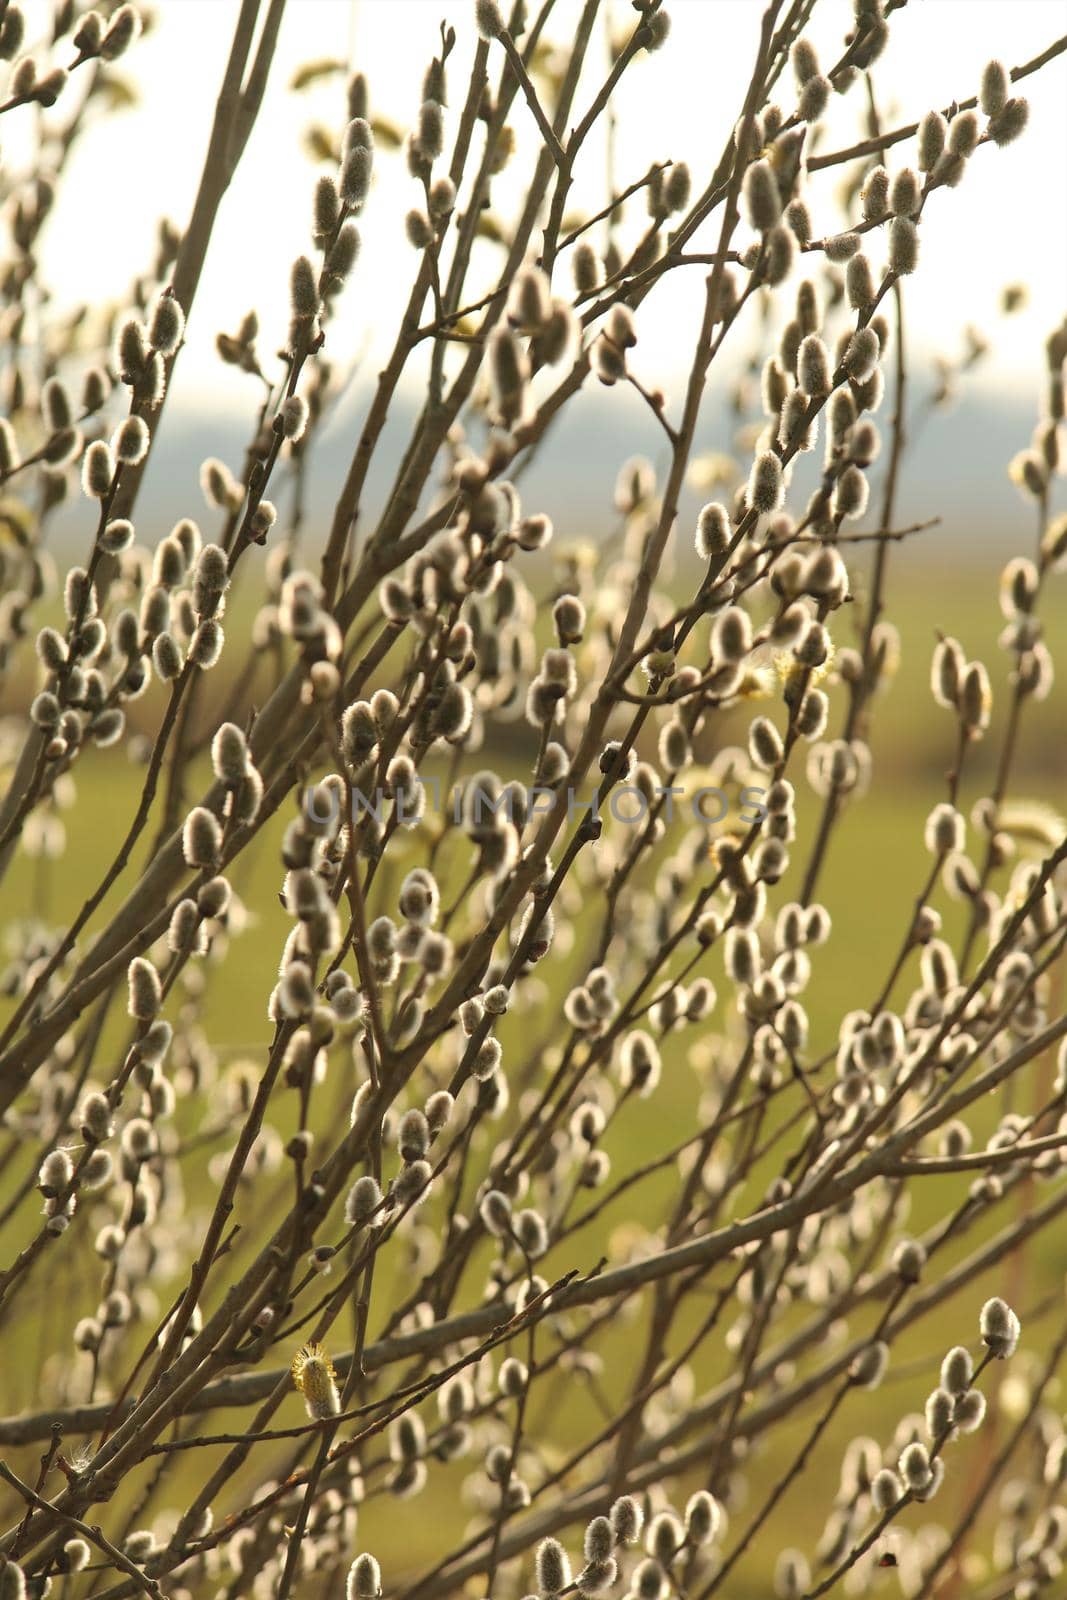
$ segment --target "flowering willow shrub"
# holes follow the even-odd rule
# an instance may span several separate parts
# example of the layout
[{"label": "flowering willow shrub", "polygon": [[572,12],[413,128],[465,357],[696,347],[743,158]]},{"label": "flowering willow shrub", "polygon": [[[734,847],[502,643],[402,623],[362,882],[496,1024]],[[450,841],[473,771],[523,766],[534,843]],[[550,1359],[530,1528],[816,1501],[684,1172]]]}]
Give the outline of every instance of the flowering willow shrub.
[{"label": "flowering willow shrub", "polygon": [[[57,8],[52,44],[24,55],[19,8],[0,4],[0,54],[12,63],[3,113],[68,105],[68,73],[89,82],[71,122],[42,121],[39,170],[9,185],[1,478],[23,510],[2,553],[4,666],[38,655],[32,702],[6,724],[0,867],[62,848],[91,867],[89,894],[58,927],[36,899],[6,907],[9,948],[1,1047],[5,1395],[0,1595],[337,1595],[666,1595],[871,1593],[882,1583],[912,1596],[1062,1594],[1067,1436],[1055,1397],[1067,1336],[1062,1288],[1018,1313],[984,1284],[1067,1214],[1067,1019],[1055,1009],[1067,927],[1063,824],[1037,814],[1038,848],[1014,854],[1013,759],[1019,722],[1039,717],[1054,671],[1041,616],[1062,606],[1067,520],[1054,504],[1067,326],[1048,338],[1035,440],[1012,467],[1038,524],[1000,583],[1008,704],[992,705],[988,668],[944,635],[930,675],[951,769],[913,851],[915,898],[892,967],[843,997],[822,885],[841,819],[871,782],[871,715],[899,648],[882,606],[896,542],[907,372],[900,310],[922,258],[923,217],[1026,129],[1019,84],[1065,46],[1008,70],[997,62],[916,127],[878,124],[877,64],[896,5],[860,0],[836,61],[820,63],[805,33],[811,4],[771,0],[728,144],[710,176],[660,161],[620,185],[648,211],[634,232],[616,194],[596,217],[572,218],[568,194],[619,81],[647,51],[671,47],[665,10],[636,5],[600,74],[597,0],[586,0],[567,48],[545,52],[548,19],[481,0],[467,18],[470,79],[449,82],[457,31],[444,27],[405,146],[413,200],[404,242],[374,237],[375,121],[359,75],[291,277],[292,326],[279,357],[261,348],[254,314],[217,344],[256,391],[244,464],[203,463],[204,506],[176,505],[170,533],[138,525],[137,503],[222,193],[242,153],[270,69],[281,6],[243,5],[191,226],[161,229],[158,259],[99,348],[50,314],[34,250],[74,133],[140,26],[135,10]],[[622,462],[614,496],[626,533],[547,590],[538,558],[554,529],[516,485],[574,395],[595,384],[638,392],[667,472]],[[370,402],[321,550],[300,543],[301,488],[340,385],[325,356],[363,234],[412,265],[408,310]],[[709,373],[750,302],[763,311],[761,409],[741,487],[684,527],[677,516]],[[641,307],[669,273],[697,267],[707,286],[684,393],[658,393],[642,380]],[[260,1049],[227,1067],[206,1030],[204,1004],[242,963],[261,979]],[[379,517],[355,530],[396,388],[414,368],[426,391]],[[87,837],[69,804],[85,764],[117,771],[126,746],[138,765],[115,838]],[[233,884],[261,843],[289,933],[268,952]],[[56,588],[46,535],[63,500],[74,502],[85,554]],[[819,122],[835,96],[863,102],[871,136],[828,151]],[[845,219],[808,206],[808,174],[840,164],[849,176]],[[520,213],[506,224],[491,211],[498,170],[530,151]],[[432,1560],[397,1539],[392,1503],[422,1495]],[[694,538],[701,572],[683,595],[662,576],[669,546]],[[963,810],[969,765],[980,740],[999,749],[991,791]],[[524,770],[494,770],[502,727],[523,727]],[[239,586],[262,599],[250,640],[226,620]],[[673,799],[700,786],[727,803],[713,826]],[[501,266],[488,280],[471,266],[489,216]],[[814,490],[799,492],[798,457],[819,451]],[[959,937],[941,926],[945,895],[962,905]],[[916,1326],[927,1358],[898,1356]],[[968,1341],[946,1348],[946,1313]],[[288,515],[269,495],[295,483]]]}]

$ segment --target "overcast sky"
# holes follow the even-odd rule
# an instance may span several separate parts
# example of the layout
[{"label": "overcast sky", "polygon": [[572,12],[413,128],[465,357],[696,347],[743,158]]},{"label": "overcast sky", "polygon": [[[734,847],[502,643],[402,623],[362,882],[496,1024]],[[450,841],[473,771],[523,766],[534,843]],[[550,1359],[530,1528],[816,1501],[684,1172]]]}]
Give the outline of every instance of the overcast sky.
[{"label": "overcast sky", "polygon": [[[295,254],[310,248],[308,221],[316,169],[303,148],[302,133],[312,120],[338,126],[343,118],[341,80],[300,95],[289,87],[295,69],[312,57],[338,56],[367,73],[375,110],[410,127],[442,17],[455,24],[461,40],[450,65],[452,116],[460,100],[473,33],[469,0],[289,0],[271,81],[252,140],[222,212],[179,370],[174,403],[199,412],[250,403],[249,380],[219,367],[213,337],[256,306],[268,341],[281,339],[286,324],[288,267]],[[1007,150],[981,149],[959,190],[938,192],[923,218],[922,265],[907,289],[910,335],[925,350],[954,351],[969,320],[989,330],[995,349],[980,381],[993,393],[1031,391],[1044,337],[1065,310],[1067,219],[1062,186],[1067,140],[1067,58],[1063,57],[1025,84],[1033,115],[1025,137]],[[184,225],[192,203],[238,0],[155,0],[157,25],[120,64],[142,93],[141,105],[92,129],[77,152],[48,231],[44,259],[60,305],[107,300],[151,258],[155,222],[164,213]],[[618,170],[620,182],[638,176],[654,158],[687,159],[698,184],[706,180],[740,104],[762,8],[755,0],[668,0],[674,26],[668,46],[627,73],[619,103]],[[1025,62],[1067,30],[1066,0],[914,0],[892,19],[891,44],[877,70],[886,120],[895,125],[974,92],[983,62],[996,54],[1010,66]],[[380,359],[415,263],[402,235],[402,215],[420,197],[399,153],[383,157],[363,222],[363,255],[329,339],[332,355]],[[642,310],[642,376],[673,390],[688,360],[703,274],[676,272]],[[848,0],[819,0],[811,36],[826,64],[835,60],[852,10]],[[574,191],[577,206],[601,204],[604,145],[592,139]],[[855,93],[833,104],[828,147],[859,137],[860,99]],[[818,231],[840,228],[835,170],[811,191]],[[1008,324],[996,315],[1002,286],[1018,279],[1030,286],[1030,308]],[[557,0],[548,37],[566,41],[577,11],[577,0]],[[580,98],[584,105],[602,73],[602,41]],[[5,161],[33,126],[28,117],[5,140]],[[496,200],[503,211],[521,196],[514,184],[501,183]],[[533,136],[521,102],[515,118],[520,140]],[[634,16],[626,0],[613,0],[620,26]],[[913,144],[897,148],[898,162],[914,159]],[[785,78],[780,97],[788,105],[793,85]],[[43,16],[38,0],[30,0],[29,14]]]}]

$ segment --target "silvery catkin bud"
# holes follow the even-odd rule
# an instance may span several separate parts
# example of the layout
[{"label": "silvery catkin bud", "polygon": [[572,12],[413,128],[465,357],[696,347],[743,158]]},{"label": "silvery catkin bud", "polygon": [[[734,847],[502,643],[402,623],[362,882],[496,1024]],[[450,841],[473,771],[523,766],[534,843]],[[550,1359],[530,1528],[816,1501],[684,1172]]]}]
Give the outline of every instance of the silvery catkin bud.
[{"label": "silvery catkin bud", "polygon": [[938,111],[931,111],[922,118],[918,131],[918,164],[921,171],[928,173],[933,171],[945,149],[947,133],[947,125],[944,117]]},{"label": "silvery catkin bud", "polygon": [[181,305],[172,293],[163,293],[156,302],[148,326],[148,337],[152,347],[166,356],[176,352],[184,333],[184,315]]},{"label": "silvery catkin bud", "polygon": [[747,168],[743,182],[743,192],[749,223],[754,230],[765,233],[770,230],[778,220],[781,212],[781,201],[774,171],[767,160],[757,160]]},{"label": "silvery catkin bud", "polygon": [[586,1528],[583,1540],[583,1553],[587,1561],[599,1563],[605,1561],[610,1555],[615,1546],[615,1533],[611,1523],[607,1517],[599,1516],[592,1519]]},{"label": "silvery catkin bud", "polygon": [[353,1226],[362,1223],[376,1211],[381,1202],[382,1196],[381,1189],[375,1178],[368,1174],[357,1179],[348,1192],[345,1205],[345,1216],[348,1223]]},{"label": "silvery catkin bud", "polygon": [[497,39],[505,30],[504,19],[496,0],[476,0],[475,11],[475,20],[478,33],[485,40]]},{"label": "silvery catkin bud", "polygon": [[535,1557],[536,1585],[540,1594],[551,1596],[559,1595],[571,1583],[571,1570],[567,1555],[559,1541],[551,1537],[543,1540],[538,1546]]},{"label": "silvery catkin bud", "polygon": [[925,1414],[927,1429],[932,1442],[936,1443],[944,1437],[948,1436],[952,1428],[953,1398],[947,1391],[939,1387],[932,1392],[926,1401]]},{"label": "silvery catkin bud", "polygon": [[852,1382],[859,1387],[872,1391],[879,1386],[888,1367],[889,1357],[889,1348],[884,1341],[877,1341],[869,1345],[856,1356],[849,1369],[849,1376]]},{"label": "silvery catkin bud", "polygon": [[594,247],[587,241],[583,240],[576,246],[572,260],[572,275],[576,291],[579,296],[587,295],[594,291],[600,279],[600,267]]},{"label": "silvery catkin bud", "polygon": [[962,1433],[972,1433],[981,1425],[986,1413],[986,1397],[980,1390],[970,1389],[956,1398],[953,1413],[953,1423]]},{"label": "silvery catkin bud", "polygon": [[797,107],[797,114],[802,121],[813,122],[823,115],[829,100],[832,89],[831,81],[823,75],[819,74],[810,78],[805,84],[798,98]]},{"label": "silvery catkin bud", "polygon": [[293,264],[290,275],[290,300],[292,316],[299,320],[308,320],[315,316],[319,309],[319,297],[317,281],[313,265],[307,256],[300,255]]},{"label": "silvery catkin bud", "polygon": [[950,1350],[944,1359],[941,1369],[941,1385],[949,1394],[958,1395],[967,1391],[970,1386],[973,1373],[973,1364],[969,1353],[965,1347],[957,1346]]},{"label": "silvery catkin bud", "polygon": [[783,746],[781,738],[773,723],[766,717],[758,717],[753,722],[749,730],[749,753],[754,765],[770,769],[775,768],[783,758]]},{"label": "silvery catkin bud", "polygon": [[420,154],[430,162],[436,160],[442,152],[444,140],[444,130],[442,108],[437,100],[428,97],[421,106],[418,115],[417,130],[415,136]]},{"label": "silvery catkin bud", "polygon": [[789,204],[786,214],[787,220],[797,242],[801,247],[806,247],[811,241],[813,231],[810,213],[808,207],[802,199],[794,199]]},{"label": "silvery catkin bud", "polygon": [[483,1197],[479,1204],[479,1213],[483,1224],[489,1233],[497,1238],[510,1236],[512,1224],[511,1204],[504,1192],[491,1188]]},{"label": "silvery catkin bud", "polygon": [[979,734],[988,726],[991,706],[991,692],[987,670],[980,661],[966,665],[960,685],[959,696],[959,709],[961,721],[964,727],[973,734]]},{"label": "silvery catkin bud", "polygon": [[367,120],[357,117],[349,123],[345,133],[343,155],[339,183],[341,197],[346,206],[357,210],[361,208],[368,197],[373,166],[373,135]]},{"label": "silvery catkin bud", "polygon": [[776,510],[781,503],[783,491],[781,459],[772,451],[765,451],[755,459],[748,481],[747,497],[748,505],[760,515]]},{"label": "silvery catkin bud", "polygon": [[881,221],[885,216],[889,208],[889,176],[884,166],[879,165],[872,169],[865,180],[862,191],[862,205],[864,220],[871,222]]},{"label": "silvery catkin bud", "polygon": [[847,346],[844,358],[844,364],[850,378],[859,383],[864,383],[870,378],[876,369],[880,353],[880,346],[877,336],[870,327],[862,327],[854,333]]},{"label": "silvery catkin bud", "polygon": [[1007,102],[1010,80],[1007,70],[999,60],[994,59],[988,62],[984,68],[980,79],[979,102],[981,110],[987,117],[992,118],[1002,111]]},{"label": "silvery catkin bud", "polygon": [[864,253],[858,253],[849,262],[846,269],[846,288],[850,306],[856,310],[863,310],[875,300],[877,292],[869,259]]},{"label": "silvery catkin bud", "polygon": [[141,30],[141,19],[133,4],[124,4],[115,11],[99,46],[99,54],[107,61],[117,60],[125,52],[138,36]]},{"label": "silvery catkin bud", "polygon": [[62,1149],[55,1149],[48,1153],[39,1167],[37,1184],[39,1189],[48,1197],[53,1197],[65,1190],[72,1180],[74,1173],[73,1164],[67,1152]]},{"label": "silvery catkin bud", "polygon": [[244,734],[236,724],[228,722],[221,725],[212,740],[211,757],[215,777],[231,788],[236,787],[246,775],[249,762],[247,745]]},{"label": "silvery catkin bud", "polygon": [[919,246],[919,234],[916,225],[909,217],[897,216],[892,221],[889,231],[889,269],[898,276],[907,275],[915,271],[918,262]]},{"label": "silvery catkin bud", "polygon": [[[526,386],[529,378],[529,361],[510,328],[501,327],[496,329],[490,337],[488,353],[490,378],[493,395],[494,410],[500,421],[506,425],[518,420],[522,413]],[[596,345],[599,350],[602,340]]]},{"label": "silvery catkin bud", "polygon": [[707,1491],[701,1490],[692,1494],[687,1503],[684,1517],[686,1533],[690,1541],[698,1546],[706,1544],[714,1539],[721,1523],[721,1508],[713,1496]]},{"label": "silvery catkin bud", "polygon": [[923,1268],[926,1262],[926,1251],[920,1241],[906,1239],[900,1241],[893,1252],[892,1265],[894,1270],[904,1283],[918,1283]]},{"label": "silvery catkin bud", "polygon": [[957,114],[949,126],[948,139],[948,151],[950,155],[966,159],[975,151],[979,137],[979,121],[974,111],[965,111]]},{"label": "silvery catkin bud", "polygon": [[981,1310],[979,1322],[981,1337],[993,1355],[999,1359],[1006,1359],[1013,1355],[1017,1346],[1021,1330],[1019,1319],[1007,1303],[998,1297],[993,1297],[984,1304]]},{"label": "silvery catkin bud", "polygon": [[381,1571],[378,1561],[370,1553],[362,1553],[356,1559],[349,1570],[346,1582],[346,1600],[377,1600],[381,1593]]},{"label": "silvery catkin bud", "polygon": [[932,1475],[929,1455],[925,1447],[919,1441],[914,1441],[905,1449],[900,1458],[899,1467],[901,1475],[908,1489],[914,1492],[923,1491],[930,1483]]},{"label": "silvery catkin bud", "polygon": [[337,278],[344,278],[351,272],[358,258],[361,242],[361,237],[355,222],[350,219],[343,224],[331,249],[327,263],[328,271]]},{"label": "silvery catkin bud", "polygon": [[861,236],[853,232],[849,232],[827,239],[825,246],[825,253],[828,260],[833,263],[841,263],[847,261],[859,251],[862,243]]},{"label": "silvery catkin bud", "polygon": [[0,1569],[0,1600],[26,1600],[27,1592],[25,1577],[22,1567],[6,1557]]},{"label": "silvery catkin bud", "polygon": [[51,432],[58,433],[69,429],[72,424],[72,415],[69,395],[64,384],[56,378],[49,378],[43,386],[41,393],[41,410],[46,425]]},{"label": "silvery catkin bud", "polygon": [[561,645],[565,645],[579,642],[584,634],[586,619],[586,612],[584,606],[577,596],[566,594],[558,598],[553,608],[553,619],[557,636]]},{"label": "silvery catkin bud", "polygon": [[141,957],[136,957],[130,963],[127,971],[128,991],[128,1014],[139,1021],[151,1021],[156,1015],[162,1002],[162,988],[158,972],[151,962]]},{"label": "silvery catkin bud", "polygon": [[188,815],[183,826],[182,838],[184,859],[190,867],[213,867],[217,861],[222,847],[222,833],[220,825],[213,813],[201,806],[196,806]]},{"label": "silvery catkin bud", "polygon": [[1024,97],[1016,97],[1008,100],[1002,110],[989,122],[988,135],[999,148],[1013,142],[1024,132],[1029,120],[1029,103]]},{"label": "silvery catkin bud", "polygon": [[804,395],[810,399],[823,398],[829,394],[831,389],[831,378],[828,354],[824,342],[817,334],[811,333],[800,343],[797,360],[797,373],[799,385]]},{"label": "silvery catkin bud", "polygon": [[95,440],[88,446],[83,462],[82,481],[84,492],[88,498],[104,499],[109,494],[115,467],[111,451],[107,443],[101,440]]},{"label": "silvery catkin bud", "polygon": [[890,209],[898,216],[910,216],[918,210],[922,197],[922,186],[918,176],[912,168],[902,168],[893,179],[889,199]]},{"label": "silvery catkin bud", "polygon": [[640,1538],[644,1520],[644,1513],[638,1501],[630,1495],[624,1495],[615,1500],[611,1508],[609,1516],[618,1544],[633,1544]]},{"label": "silvery catkin bud", "polygon": [[169,632],[163,631],[154,639],[152,646],[152,659],[156,673],[163,682],[172,681],[180,676],[184,666],[184,658],[180,647]]},{"label": "silvery catkin bud", "polygon": [[117,555],[128,549],[134,541],[134,529],[132,523],[125,519],[112,519],[105,527],[100,536],[99,542],[102,550],[111,555]]},{"label": "silvery catkin bud", "polygon": [[860,519],[866,512],[869,495],[869,485],[863,472],[855,464],[848,464],[835,485],[833,500],[833,509],[836,518]]},{"label": "silvery catkin bud", "polygon": [[893,1509],[904,1496],[904,1488],[898,1476],[891,1469],[883,1468],[876,1474],[871,1483],[870,1493],[874,1509],[883,1515]]},{"label": "silvery catkin bud", "polygon": [[281,413],[283,437],[295,443],[304,435],[309,416],[308,404],[304,398],[295,394],[287,397],[283,403]]},{"label": "silvery catkin bud", "polygon": [[711,502],[703,507],[697,518],[695,544],[698,555],[706,561],[725,553],[729,546],[731,535],[729,514],[724,506],[716,502]]}]

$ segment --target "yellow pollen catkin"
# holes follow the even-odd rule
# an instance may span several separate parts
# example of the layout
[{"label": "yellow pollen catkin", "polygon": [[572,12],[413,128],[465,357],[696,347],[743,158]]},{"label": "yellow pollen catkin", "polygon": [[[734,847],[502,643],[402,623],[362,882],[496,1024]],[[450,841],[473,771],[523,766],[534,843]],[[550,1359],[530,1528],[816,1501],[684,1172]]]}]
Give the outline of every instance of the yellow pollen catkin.
[{"label": "yellow pollen catkin", "polygon": [[309,1417],[314,1420],[336,1415],[339,1410],[339,1400],[334,1367],[324,1348],[315,1343],[309,1343],[298,1351],[292,1362],[291,1371],[294,1384],[303,1396]]}]

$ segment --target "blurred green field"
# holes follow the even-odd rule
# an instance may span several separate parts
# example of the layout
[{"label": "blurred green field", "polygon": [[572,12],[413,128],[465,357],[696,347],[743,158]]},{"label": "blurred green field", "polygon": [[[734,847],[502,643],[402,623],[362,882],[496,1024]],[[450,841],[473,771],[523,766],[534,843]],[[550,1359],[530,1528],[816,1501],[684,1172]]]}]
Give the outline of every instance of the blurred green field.
[{"label": "blurred green field", "polygon": [[[834,937],[816,956],[810,995],[815,1050],[824,1046],[843,1011],[872,1001],[900,943],[929,861],[922,844],[923,820],[943,794],[952,734],[949,716],[933,707],[927,687],[930,652],[938,626],[959,636],[970,654],[982,654],[991,668],[995,700],[993,729],[965,778],[961,800],[965,813],[982,792],[998,748],[1006,668],[993,643],[1001,625],[988,570],[948,577],[906,562],[890,586],[890,610],[902,629],[903,655],[898,679],[876,709],[873,779],[869,793],[844,811],[820,892],[834,919]],[[787,1543],[811,1551],[821,1527],[812,1525],[810,1504],[828,1508],[844,1443],[858,1431],[887,1442],[902,1414],[921,1408],[944,1350],[954,1341],[974,1342],[978,1305],[994,1287],[1026,1310],[1064,1278],[1067,1256],[1063,1233],[1049,1231],[1021,1258],[1000,1271],[996,1284],[978,1283],[896,1346],[893,1367],[881,1391],[850,1400],[808,1469],[818,1493],[795,1486],[751,1561],[740,1567],[729,1594],[739,1600],[764,1600],[772,1557]],[[232,879],[253,920],[218,973],[208,964],[201,1025],[222,1062],[237,1057],[263,1062],[271,1034],[265,1006],[289,923],[277,902],[281,876],[276,846],[285,811],[239,861]],[[68,916],[95,884],[136,805],[138,769],[93,754],[77,767],[77,803],[64,815],[69,847],[60,862],[19,860],[4,888],[4,920],[36,910],[46,921]],[[49,1250],[19,1319],[0,1326],[7,1358],[0,1369],[0,1412],[34,1408],[42,1352],[57,1343],[46,1335],[61,1293],[64,1320],[95,1308],[99,1267],[91,1252],[69,1248],[70,1237]],[[429,1491],[413,1504],[376,1499],[362,1529],[385,1567],[391,1587],[460,1539],[470,1513],[459,1488],[474,1462],[432,1472]],[[681,1060],[650,1105],[626,1107],[607,1144],[618,1174],[694,1132],[695,1081]],[[1019,748],[1017,795],[1065,809],[1066,693],[1058,684],[1049,703],[1028,707]],[[500,1033],[507,1060],[520,1058],[549,1029],[565,990],[585,972],[596,929],[587,914],[576,921],[570,954],[551,957],[542,1004],[508,1020]],[[564,1405],[554,1379],[532,1412],[551,1431],[550,1465],[598,1425],[597,1399],[571,1380]],[[546,1273],[593,1266],[634,1209],[631,1196],[547,1258]],[[621,1393],[640,1345],[636,1328],[622,1324],[601,1340],[606,1395]],[[906,1226],[919,1233],[960,1197],[958,1179],[929,1179]],[[958,1447],[938,1511],[961,1504],[970,1478],[970,1457],[989,1446],[986,1432]],[[722,1327],[703,1347],[694,1365],[698,1394],[733,1369]],[[642,1185],[638,1215],[647,1224],[664,1215],[677,1181],[673,1169]],[[210,1156],[226,1145],[214,1139],[198,1153],[186,1206],[194,1211],[211,1203]],[[380,1273],[371,1318],[372,1339],[411,1278],[401,1266],[394,1283]],[[357,1079],[343,1062],[324,1090],[324,1138],[335,1107],[344,1111]],[[803,866],[819,804],[800,783],[795,863]],[[7,1265],[32,1232],[33,1200],[4,1230],[0,1267]],[[180,1101],[175,1121],[180,1138],[195,1139],[203,1132],[203,1107],[194,1096]],[[99,1066],[107,1069],[125,1034],[120,1004],[112,1007]],[[1033,1197],[1023,1194],[1001,1208],[992,1224],[967,1234],[967,1250],[1003,1225]],[[811,1414],[802,1412],[776,1434],[775,1461],[804,1436]],[[72,1354],[60,1381],[72,1400],[84,1392],[86,1358]],[[0,1206],[26,1173],[21,1153],[0,1173]],[[778,1151],[768,1155],[745,1194],[753,1198],[775,1173]],[[707,1301],[695,1294],[677,1338],[706,1315]],[[382,873],[370,913],[389,910],[390,881]],[[260,1453],[256,1481],[271,1475],[286,1456]],[[258,1189],[254,1210],[238,1204],[236,1220],[253,1230],[264,1191]],[[940,897],[949,936],[959,927],[960,910]],[[183,1461],[165,1499],[193,1484]],[[769,1484],[774,1463],[754,1458],[756,1484]],[[296,1396],[279,1413],[279,1425],[300,1418]],[[777,892],[777,904],[791,898],[797,865]],[[177,1280],[154,1285],[162,1304],[177,1290]],[[226,682],[215,674],[211,699],[225,700]],[[521,758],[519,748],[500,754],[502,768]],[[1044,1341],[1037,1328],[1024,1343],[1039,1351]],[[478,1294],[478,1268],[467,1280],[467,1296]],[[993,1125],[1000,1107],[989,1106],[981,1121]],[[16,1453],[26,1470],[36,1455],[30,1450]],[[486,749],[475,764],[493,764],[494,752]],[[220,1427],[239,1420],[218,1414]]]}]

